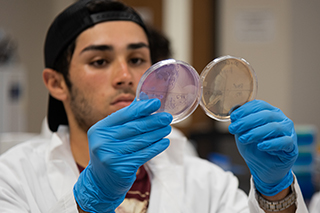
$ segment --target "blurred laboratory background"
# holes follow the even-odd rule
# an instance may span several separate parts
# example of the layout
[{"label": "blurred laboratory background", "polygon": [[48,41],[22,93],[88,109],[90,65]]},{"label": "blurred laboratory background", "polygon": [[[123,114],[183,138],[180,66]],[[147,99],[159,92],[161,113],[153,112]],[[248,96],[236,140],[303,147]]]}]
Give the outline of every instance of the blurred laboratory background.
[{"label": "blurred laboratory background", "polygon": [[[299,158],[294,168],[302,188],[305,199],[309,200],[312,194],[319,189],[320,180],[319,175],[320,165],[317,165],[319,153],[319,142],[320,116],[318,112],[320,105],[320,12],[320,1],[278,0],[128,0],[122,0],[137,9],[147,23],[162,31],[171,42],[173,58],[188,62],[200,73],[207,64],[218,56],[231,55],[244,58],[251,64],[258,77],[258,92],[257,99],[262,99],[279,108],[294,121],[298,135],[300,150]],[[48,94],[42,80],[42,71],[44,67],[43,45],[46,32],[52,20],[63,9],[75,0],[28,0],[0,0],[0,148],[0,154],[12,145],[26,138],[39,134],[45,125]],[[232,170],[239,178],[241,187],[247,192],[249,172],[237,151],[233,138],[227,131],[228,124],[209,119],[199,106],[192,116],[176,125],[190,140],[200,156],[218,164],[227,170]]]}]

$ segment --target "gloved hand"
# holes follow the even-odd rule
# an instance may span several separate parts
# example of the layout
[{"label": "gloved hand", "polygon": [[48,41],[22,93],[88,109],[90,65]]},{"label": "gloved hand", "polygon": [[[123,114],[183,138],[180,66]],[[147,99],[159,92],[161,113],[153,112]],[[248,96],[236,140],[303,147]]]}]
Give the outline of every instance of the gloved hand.
[{"label": "gloved hand", "polygon": [[139,167],[166,149],[169,145],[169,140],[163,138],[171,132],[171,127],[172,115],[168,113],[157,113],[149,115],[159,109],[161,104],[158,99],[149,99],[151,100],[134,101],[131,105],[116,112],[98,122],[90,128],[87,134],[89,143],[90,159],[89,165],[86,168],[80,175],[74,187],[74,196],[79,206],[86,212],[113,212],[121,204],[124,199],[126,194],[131,187],[135,180],[137,171]]},{"label": "gloved hand", "polygon": [[240,153],[249,167],[251,173],[257,190],[261,193],[268,196],[273,196],[291,185],[293,179],[293,175],[291,169],[298,156],[297,137],[294,128],[293,122],[284,115],[282,111],[261,100],[253,100],[240,107],[231,113],[231,123],[229,126],[229,132],[235,135],[236,143]]}]

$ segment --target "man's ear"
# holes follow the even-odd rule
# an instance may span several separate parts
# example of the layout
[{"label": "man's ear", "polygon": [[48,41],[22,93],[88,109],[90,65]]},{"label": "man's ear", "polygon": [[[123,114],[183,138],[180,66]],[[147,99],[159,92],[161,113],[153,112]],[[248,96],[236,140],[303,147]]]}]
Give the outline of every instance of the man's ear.
[{"label": "man's ear", "polygon": [[58,100],[63,101],[67,99],[68,95],[68,89],[63,76],[62,74],[52,69],[48,68],[47,68],[43,70],[43,75],[42,73],[44,83],[48,90],[51,95],[52,96]]}]

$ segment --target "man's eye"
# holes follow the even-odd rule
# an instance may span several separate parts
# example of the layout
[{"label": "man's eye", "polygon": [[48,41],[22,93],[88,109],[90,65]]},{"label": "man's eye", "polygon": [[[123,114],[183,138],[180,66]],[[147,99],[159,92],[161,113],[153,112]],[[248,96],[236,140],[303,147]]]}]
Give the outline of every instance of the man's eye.
[{"label": "man's eye", "polygon": [[102,67],[106,65],[107,63],[107,61],[103,59],[99,59],[99,60],[94,61],[89,64],[96,67]]},{"label": "man's eye", "polygon": [[141,64],[144,60],[140,58],[134,58],[130,59],[130,62],[135,65],[137,65]]}]

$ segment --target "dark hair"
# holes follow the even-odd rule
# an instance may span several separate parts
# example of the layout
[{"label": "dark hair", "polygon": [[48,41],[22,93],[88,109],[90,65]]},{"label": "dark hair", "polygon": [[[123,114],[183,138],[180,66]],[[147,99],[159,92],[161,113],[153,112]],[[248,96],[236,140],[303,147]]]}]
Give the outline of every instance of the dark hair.
[{"label": "dark hair", "polygon": [[54,64],[54,69],[59,72],[62,73],[63,76],[67,86],[69,89],[70,90],[72,85],[70,80],[69,77],[69,71],[71,59],[74,52],[75,46],[75,40],[73,40],[69,46],[59,55],[55,63]]},{"label": "dark hair", "polygon": [[172,56],[171,44],[169,40],[164,33],[159,30],[156,28],[148,24],[147,29],[148,27],[150,48],[151,55],[151,59],[152,63],[155,63],[162,60],[171,58]]}]

